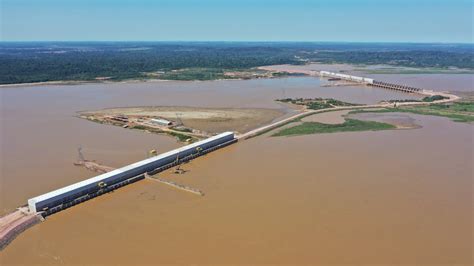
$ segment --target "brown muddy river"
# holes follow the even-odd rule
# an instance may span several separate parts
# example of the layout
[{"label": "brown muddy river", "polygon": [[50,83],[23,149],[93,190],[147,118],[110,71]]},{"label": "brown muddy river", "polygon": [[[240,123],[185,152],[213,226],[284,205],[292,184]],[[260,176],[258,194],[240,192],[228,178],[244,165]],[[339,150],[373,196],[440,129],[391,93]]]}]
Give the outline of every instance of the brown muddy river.
[{"label": "brown muddy river", "polygon": [[[200,197],[151,181],[142,181],[56,214],[22,234],[0,254],[0,264],[177,264],[246,264],[315,264],[319,263],[356,264],[472,264],[472,239],[473,125],[452,122],[445,118],[410,115],[422,128],[411,130],[327,134],[296,137],[259,137],[239,143],[196,160],[184,166],[189,172],[179,176],[165,172],[163,176],[204,191],[206,196]],[[201,82],[171,82],[6,88],[0,89],[1,103],[1,152],[0,206],[3,214],[24,203],[29,198],[94,175],[73,165],[80,144],[86,156],[112,166],[121,166],[144,158],[148,150],[155,148],[161,153],[179,145],[171,138],[97,124],[73,117],[76,111],[126,106],[163,105],[180,106],[284,108],[272,100],[287,97],[331,97],[350,102],[371,103],[386,99],[406,99],[409,95],[374,88],[320,87],[317,78],[292,78],[268,80]]]}]

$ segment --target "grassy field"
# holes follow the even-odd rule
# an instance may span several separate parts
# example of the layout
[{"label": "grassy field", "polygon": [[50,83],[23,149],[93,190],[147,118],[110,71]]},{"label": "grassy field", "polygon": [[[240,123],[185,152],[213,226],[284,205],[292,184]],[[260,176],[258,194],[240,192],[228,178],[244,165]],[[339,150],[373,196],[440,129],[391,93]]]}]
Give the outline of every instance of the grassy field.
[{"label": "grassy field", "polygon": [[423,106],[410,106],[393,108],[389,108],[378,110],[357,110],[350,112],[353,113],[369,112],[373,113],[376,112],[380,113],[393,112],[404,112],[417,114],[424,115],[429,115],[445,117],[449,118],[456,122],[461,122],[470,123],[474,122],[474,102],[455,102],[451,104],[434,104]]},{"label": "grassy field", "polygon": [[303,124],[299,125],[289,128],[284,129],[274,134],[273,136],[283,136],[302,135],[313,134],[328,133],[343,132],[366,131],[375,131],[392,129],[396,128],[395,126],[390,124],[371,121],[364,121],[353,119],[346,119],[345,123],[339,124],[326,124],[315,122],[304,122]]}]

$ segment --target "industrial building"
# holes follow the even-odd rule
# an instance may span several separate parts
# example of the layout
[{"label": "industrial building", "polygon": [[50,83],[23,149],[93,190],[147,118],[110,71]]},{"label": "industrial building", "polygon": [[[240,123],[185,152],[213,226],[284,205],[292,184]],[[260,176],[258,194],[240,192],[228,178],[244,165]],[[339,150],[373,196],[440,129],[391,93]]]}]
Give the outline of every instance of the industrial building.
[{"label": "industrial building", "polygon": [[325,71],[320,71],[320,75],[323,76],[325,76],[333,78],[338,78],[349,81],[362,82],[362,83],[373,84],[375,80],[368,78],[355,76],[337,73]]},{"label": "industrial building", "polygon": [[163,169],[194,158],[233,143],[237,141],[233,132],[226,132],[206,139],[162,154],[112,171],[59,189],[27,200],[30,212],[43,212],[47,215],[76,204],[111,190],[143,178],[146,173],[152,172],[156,173]]},{"label": "industrial building", "polygon": [[150,119],[150,122],[157,125],[166,126],[171,126],[172,124],[172,122],[168,120],[164,119]]}]

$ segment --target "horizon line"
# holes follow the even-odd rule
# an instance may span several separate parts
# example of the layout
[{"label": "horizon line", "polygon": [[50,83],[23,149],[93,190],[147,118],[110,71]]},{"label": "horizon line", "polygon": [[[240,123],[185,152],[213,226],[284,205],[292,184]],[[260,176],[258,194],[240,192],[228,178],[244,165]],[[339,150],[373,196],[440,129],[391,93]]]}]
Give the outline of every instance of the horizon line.
[{"label": "horizon line", "polygon": [[274,40],[270,41],[262,40],[0,40],[0,43],[54,43],[52,42],[61,43],[88,43],[86,42],[94,43],[92,42],[99,43],[144,43],[336,43],[359,44],[404,44],[453,44],[474,45],[474,42],[438,42],[440,41],[432,42],[404,41],[313,41],[291,40]]}]

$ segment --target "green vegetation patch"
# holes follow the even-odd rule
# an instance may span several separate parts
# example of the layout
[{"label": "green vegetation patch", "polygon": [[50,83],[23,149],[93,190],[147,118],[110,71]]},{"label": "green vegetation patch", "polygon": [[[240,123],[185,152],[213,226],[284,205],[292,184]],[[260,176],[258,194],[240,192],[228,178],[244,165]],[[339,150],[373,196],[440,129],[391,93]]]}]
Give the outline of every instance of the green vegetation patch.
[{"label": "green vegetation patch", "polygon": [[173,127],[172,129],[176,131],[178,131],[186,133],[192,133],[192,129],[183,127]]},{"label": "green vegetation patch", "polygon": [[326,101],[326,103],[336,106],[360,106],[360,104],[357,104],[340,101],[332,98],[328,98],[330,99],[325,99]]},{"label": "green vegetation patch", "polygon": [[174,132],[165,132],[168,134],[177,138],[179,141],[184,142],[188,141],[188,139],[190,143],[191,141],[191,143],[196,141],[197,139],[193,137],[187,135]]},{"label": "green vegetation patch", "polygon": [[455,102],[451,104],[433,104],[428,107],[433,110],[437,110],[453,112],[464,112],[469,113],[474,116],[474,102]]},{"label": "green vegetation patch", "polygon": [[394,100],[390,100],[387,102],[392,103],[398,103],[413,102],[421,102],[421,100],[411,99],[396,99]]},{"label": "green vegetation patch", "polygon": [[330,98],[326,99],[322,98],[286,98],[284,99],[277,99],[276,101],[287,103],[295,104],[296,105],[305,106],[309,109],[316,110],[325,109],[344,106],[361,106],[358,104],[349,103]]},{"label": "green vegetation patch", "polygon": [[371,121],[365,121],[353,119],[346,119],[344,123],[340,124],[327,124],[316,122],[304,122],[303,124],[299,125],[289,128],[284,129],[274,134],[273,136],[283,136],[302,135],[313,134],[328,133],[343,132],[366,131],[375,131],[392,129],[396,128],[395,126],[390,124]]},{"label": "green vegetation patch", "polygon": [[425,102],[432,102],[440,100],[448,99],[450,98],[439,95],[434,95],[432,96],[428,96],[423,98],[422,101]]},{"label": "green vegetation patch", "polygon": [[166,72],[157,76],[159,79],[170,80],[180,80],[184,81],[199,80],[203,81],[204,80],[211,80],[222,79],[226,78],[222,69],[210,68],[184,68],[186,69],[175,70]]},{"label": "green vegetation patch", "polygon": [[335,107],[329,104],[330,103],[322,102],[312,102],[305,105],[309,108],[307,109],[317,110],[330,108],[334,108]]},{"label": "green vegetation patch", "polygon": [[149,128],[141,125],[136,125],[132,127],[133,129],[142,130],[149,130]]}]

